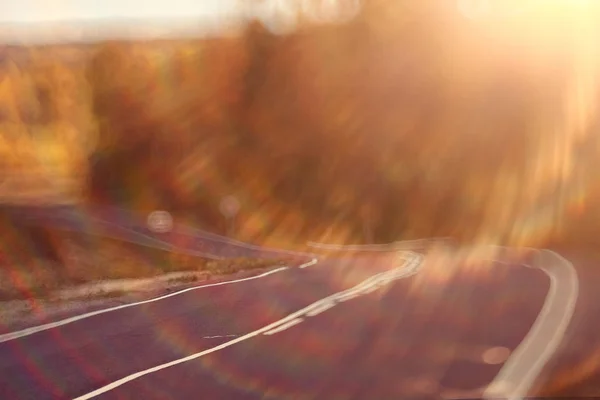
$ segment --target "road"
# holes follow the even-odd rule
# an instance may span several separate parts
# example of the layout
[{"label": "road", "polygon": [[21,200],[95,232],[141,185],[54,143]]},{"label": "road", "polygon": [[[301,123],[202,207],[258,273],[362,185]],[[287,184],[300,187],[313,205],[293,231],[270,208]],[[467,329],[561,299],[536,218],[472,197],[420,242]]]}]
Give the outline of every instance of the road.
[{"label": "road", "polygon": [[424,284],[420,278],[426,272],[428,256],[409,251],[376,252],[308,264],[306,268],[286,268],[258,278],[216,286],[201,287],[164,298],[40,328],[36,330],[0,334],[0,398],[13,399],[264,399],[412,399],[463,398],[520,398],[533,387],[562,343],[562,332],[569,327],[571,308],[577,299],[577,286],[568,263],[547,251],[535,260],[544,264],[544,268],[524,267],[532,260],[505,258],[484,274],[475,274],[465,265],[453,265],[453,275],[442,284]]},{"label": "road", "polygon": [[145,215],[118,208],[104,207],[89,208],[84,210],[69,206],[59,207],[31,207],[23,209],[17,216],[27,223],[76,232],[107,237],[144,246],[206,258],[213,259],[242,257],[259,258],[274,258],[304,261],[312,259],[314,255],[310,253],[267,248],[249,244],[177,223],[170,232],[154,232],[148,228]]}]

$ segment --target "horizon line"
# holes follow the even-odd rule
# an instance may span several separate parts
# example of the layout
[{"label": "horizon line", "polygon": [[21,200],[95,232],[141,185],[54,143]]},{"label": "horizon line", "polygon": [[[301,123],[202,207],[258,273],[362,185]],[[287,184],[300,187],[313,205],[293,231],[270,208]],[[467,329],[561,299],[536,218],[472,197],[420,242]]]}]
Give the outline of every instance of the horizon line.
[{"label": "horizon line", "polygon": [[85,44],[110,40],[140,40],[181,39],[197,37],[226,36],[236,32],[250,22],[252,18],[242,13],[229,13],[217,15],[190,16],[154,18],[108,17],[56,20],[28,22],[12,21],[0,21],[0,46],[51,45]]}]

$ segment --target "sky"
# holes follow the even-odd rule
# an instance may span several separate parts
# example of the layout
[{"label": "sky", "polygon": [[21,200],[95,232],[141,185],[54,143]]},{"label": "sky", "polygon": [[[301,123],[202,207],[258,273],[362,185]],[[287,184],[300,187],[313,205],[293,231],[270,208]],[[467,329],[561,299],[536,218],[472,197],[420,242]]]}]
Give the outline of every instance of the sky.
[{"label": "sky", "polygon": [[[338,0],[329,0],[325,2],[300,2],[293,0],[265,0],[261,2],[255,2],[239,0],[0,0],[0,43],[22,44],[90,41],[117,38],[146,39],[152,37],[210,36],[226,34],[235,32],[239,22],[249,17],[258,18],[275,33],[284,33],[295,28],[297,16],[302,13],[309,19],[321,23],[341,22],[353,17],[360,10],[361,0],[343,0],[344,7],[339,7]],[[245,11],[240,5],[247,4]]]},{"label": "sky", "polygon": [[[74,42],[115,38],[138,38],[180,36],[188,34],[203,35],[218,31],[225,20],[221,17],[233,17],[241,15],[241,10],[236,6],[240,0],[0,0],[0,44],[18,44]],[[163,22],[182,18],[179,23]],[[133,19],[139,23],[124,22]],[[200,26],[198,21],[203,21],[204,25]]]},{"label": "sky", "polygon": [[115,18],[164,18],[204,16],[212,16],[234,12],[236,0],[17,0],[0,0],[0,22],[19,23],[33,23],[72,20],[81,20]]}]

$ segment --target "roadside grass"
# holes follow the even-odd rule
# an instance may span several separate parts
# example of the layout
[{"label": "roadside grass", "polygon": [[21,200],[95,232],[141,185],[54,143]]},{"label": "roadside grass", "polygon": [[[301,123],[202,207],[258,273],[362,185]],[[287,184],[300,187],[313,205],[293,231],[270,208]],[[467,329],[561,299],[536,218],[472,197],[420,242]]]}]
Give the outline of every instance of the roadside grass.
[{"label": "roadside grass", "polygon": [[[62,262],[49,262],[35,256],[17,235],[3,234],[0,238],[0,301],[50,298],[54,292],[74,286],[114,280],[127,280],[145,278],[157,278],[166,274],[179,273],[183,274],[164,280],[165,285],[187,284],[209,279],[214,276],[234,274],[243,271],[264,269],[284,265],[287,261],[283,259],[264,259],[240,258],[213,260],[151,248],[107,238],[102,238],[61,231],[51,231],[52,241],[58,250]],[[114,288],[107,291],[100,290],[94,292],[94,297],[116,297],[126,294],[124,290]]]},{"label": "roadside grass", "polygon": [[198,282],[198,281],[208,279],[209,275],[205,275],[203,279],[203,276],[200,276],[196,274],[190,274],[182,276],[178,277],[170,278],[166,281],[168,285],[172,285],[185,284]]},{"label": "roadside grass", "polygon": [[232,274],[241,271],[245,270],[262,269],[272,267],[285,265],[285,260],[265,259],[239,258],[233,259],[213,260],[207,262],[201,270],[218,275]]}]

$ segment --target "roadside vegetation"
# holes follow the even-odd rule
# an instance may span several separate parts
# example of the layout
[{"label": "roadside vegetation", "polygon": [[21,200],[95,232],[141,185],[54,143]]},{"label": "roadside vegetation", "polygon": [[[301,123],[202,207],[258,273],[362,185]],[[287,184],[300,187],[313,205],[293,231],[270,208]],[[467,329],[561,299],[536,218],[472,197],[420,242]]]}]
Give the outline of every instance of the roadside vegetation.
[{"label": "roadside vegetation", "polygon": [[[347,24],[315,26],[308,23],[287,34],[274,34],[256,20],[238,31],[219,37],[172,40],[125,41],[41,46],[0,45],[0,203],[6,202],[21,185],[47,200],[46,189],[62,180],[61,192],[90,204],[116,206],[143,212],[161,209],[187,216],[212,232],[225,233],[229,227],[218,206],[223,196],[236,195],[241,205],[235,221],[235,239],[273,247],[291,248],[308,240],[343,244],[370,243],[449,235],[463,242],[542,247],[548,243],[583,243],[597,248],[600,184],[596,173],[600,144],[596,78],[597,60],[585,45],[596,25],[571,32],[578,24],[564,26],[569,35],[559,45],[525,26],[515,57],[507,57],[506,36],[475,35],[460,13],[441,12],[427,2],[403,0],[366,1],[361,14]],[[93,255],[77,250],[78,245],[56,245],[70,254],[62,265],[16,257],[12,241],[0,241],[5,266],[1,283],[12,296],[48,291],[69,282],[144,276],[178,270],[235,271],[256,261],[206,262],[100,240]],[[8,185],[6,175],[41,179],[15,179]],[[8,229],[0,224],[0,237]]]},{"label": "roadside vegetation", "polygon": [[[240,258],[217,260],[212,260],[150,248],[107,238],[91,237],[84,237],[80,234],[55,231],[50,231],[50,237],[59,254],[59,261],[35,255],[27,246],[22,237],[4,235],[0,263],[0,301],[16,299],[41,298],[47,297],[60,290],[81,285],[112,280],[132,280],[144,278],[155,278],[172,275],[166,283],[174,285],[196,282],[224,275],[229,275],[244,271],[260,270],[283,265],[290,260],[278,259],[262,259]],[[117,296],[120,290],[112,290],[105,296]]]}]

